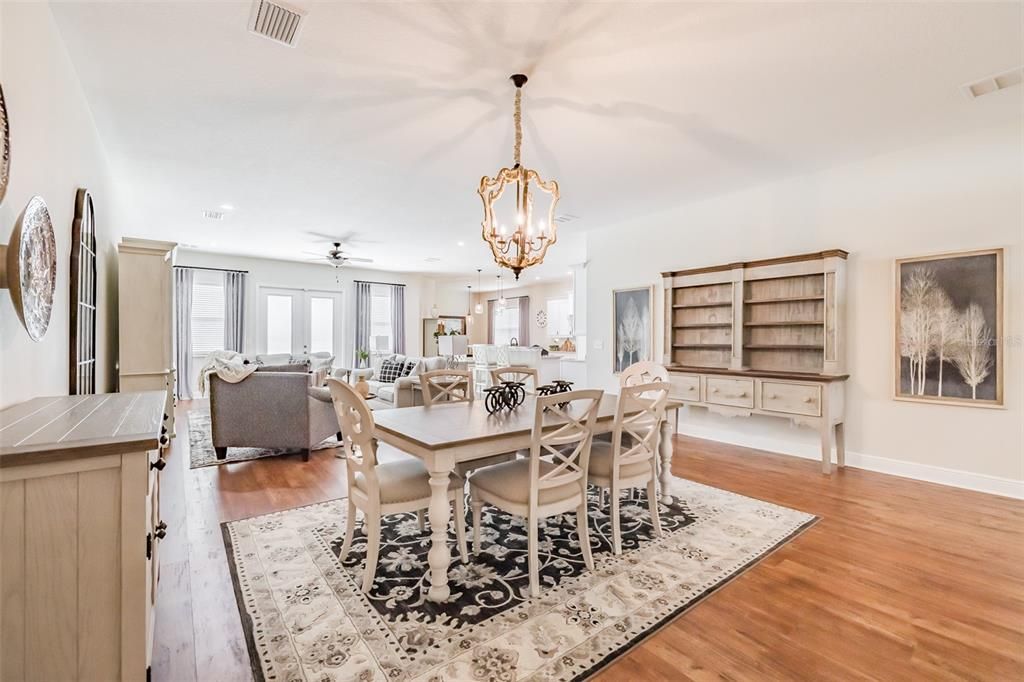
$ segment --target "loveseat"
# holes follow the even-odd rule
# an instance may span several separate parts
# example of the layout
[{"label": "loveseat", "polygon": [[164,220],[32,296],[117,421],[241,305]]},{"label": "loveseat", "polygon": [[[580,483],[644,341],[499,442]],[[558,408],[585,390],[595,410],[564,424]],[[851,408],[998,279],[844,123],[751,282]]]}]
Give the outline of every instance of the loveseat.
[{"label": "loveseat", "polygon": [[[397,378],[393,383],[380,381],[379,366],[351,370],[352,381],[356,382],[360,376],[366,379],[372,393],[376,394],[376,400],[391,407],[409,407],[418,404],[417,392],[413,388],[413,378],[424,372],[449,368],[464,369],[464,363],[454,363],[454,366],[449,366],[449,359],[441,356],[427,357],[406,356],[401,354],[392,354],[381,359],[380,364],[385,361],[413,363],[411,371],[405,376]],[[344,371],[335,372],[335,377],[344,380]]]}]

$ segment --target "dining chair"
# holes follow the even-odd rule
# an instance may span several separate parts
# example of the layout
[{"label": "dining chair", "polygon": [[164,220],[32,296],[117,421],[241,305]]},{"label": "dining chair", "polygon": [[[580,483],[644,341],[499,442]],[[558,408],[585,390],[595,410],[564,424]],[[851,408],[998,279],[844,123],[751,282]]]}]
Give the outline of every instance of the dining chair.
[{"label": "dining chair", "polygon": [[663,365],[650,361],[640,361],[625,368],[620,374],[620,386],[628,386],[638,384],[645,384],[660,381],[669,382],[669,375],[667,370]]},{"label": "dining chair", "polygon": [[669,389],[668,382],[660,381],[651,383],[623,386],[620,391],[611,442],[595,441],[592,446],[588,465],[589,483],[601,489],[602,507],[605,489],[610,492],[610,513],[613,541],[613,552],[617,555],[621,553],[621,537],[619,507],[621,490],[646,487],[652,526],[656,537],[661,537],[661,530],[656,487],[660,426],[664,418]]},{"label": "dining chair", "polygon": [[[379,551],[382,518],[389,515],[415,511],[420,513],[430,505],[431,491],[427,469],[420,460],[410,455],[395,461],[377,463],[378,444],[374,434],[373,414],[365,400],[351,385],[332,378],[327,381],[338,419],[346,461],[346,474],[348,486],[348,509],[345,536],[338,560],[344,560],[352,544],[356,522],[356,508],[363,512],[367,542],[366,563],[362,585],[363,592],[369,592],[374,581]],[[465,531],[464,478],[454,474],[450,478],[448,493],[449,502],[454,504],[454,521],[460,556],[468,560]]]},{"label": "dining chair", "polygon": [[419,376],[424,397],[424,403],[430,405],[442,402],[473,402],[474,396],[472,373],[468,370],[444,369],[422,372]]},{"label": "dining chair", "polygon": [[490,373],[493,385],[499,385],[505,381],[521,382],[526,384],[528,379],[532,380],[532,384],[526,389],[530,392],[536,392],[539,385],[539,373],[537,369],[529,367],[510,366],[492,369]]},{"label": "dining chair", "polygon": [[473,555],[479,554],[482,507],[486,502],[511,514],[525,518],[528,531],[528,559],[530,594],[535,597],[540,595],[538,548],[538,524],[541,519],[575,510],[580,545],[586,568],[594,570],[587,525],[587,475],[594,428],[603,391],[594,388],[535,398],[535,413],[529,457],[478,469],[469,477],[471,506],[473,515]]}]

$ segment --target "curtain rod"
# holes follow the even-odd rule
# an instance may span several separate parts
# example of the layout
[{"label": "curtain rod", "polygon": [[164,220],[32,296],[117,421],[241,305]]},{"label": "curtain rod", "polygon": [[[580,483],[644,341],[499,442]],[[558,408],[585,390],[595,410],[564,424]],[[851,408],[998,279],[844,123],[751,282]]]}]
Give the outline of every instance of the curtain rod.
[{"label": "curtain rod", "polygon": [[249,274],[249,270],[241,270],[221,268],[217,268],[198,266],[193,266],[175,265],[174,268],[181,269],[193,269],[223,272],[234,272],[238,273]]},{"label": "curtain rod", "polygon": [[373,281],[361,280],[352,280],[356,283],[364,283],[380,285],[389,286],[398,286],[405,287],[405,284],[386,282]]}]

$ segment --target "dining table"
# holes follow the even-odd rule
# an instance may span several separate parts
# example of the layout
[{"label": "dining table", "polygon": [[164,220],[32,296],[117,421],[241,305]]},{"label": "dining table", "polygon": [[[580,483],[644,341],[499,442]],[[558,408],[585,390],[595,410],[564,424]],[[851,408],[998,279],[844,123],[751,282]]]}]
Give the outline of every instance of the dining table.
[{"label": "dining table", "polygon": [[[449,479],[458,464],[530,448],[535,417],[536,396],[529,394],[518,408],[488,413],[483,400],[451,402],[374,411],[375,436],[378,440],[422,460],[429,473],[431,496],[428,512],[431,545],[428,552],[429,580],[428,600],[445,602],[449,597],[448,571],[451,559],[447,534],[450,518],[448,491]],[[662,425],[659,446],[659,499],[665,505],[673,500],[668,493],[671,476],[672,439],[681,402],[670,399]],[[611,432],[614,428],[618,395],[605,392],[599,404],[594,433],[598,435]],[[545,428],[556,428],[566,420],[549,412],[545,417]]]}]

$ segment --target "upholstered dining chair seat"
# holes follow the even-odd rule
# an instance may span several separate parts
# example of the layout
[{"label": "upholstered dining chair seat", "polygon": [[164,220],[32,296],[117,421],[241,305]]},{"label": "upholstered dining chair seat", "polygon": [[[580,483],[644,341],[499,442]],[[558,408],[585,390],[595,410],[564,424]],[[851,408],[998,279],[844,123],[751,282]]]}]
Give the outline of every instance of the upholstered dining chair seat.
[{"label": "upholstered dining chair seat", "polygon": [[[429,474],[421,460],[407,456],[400,460],[378,464],[376,471],[380,488],[380,500],[382,504],[390,504],[416,500],[430,497]],[[355,486],[364,493],[369,493],[365,476],[361,473],[356,473],[354,477]],[[460,490],[464,485],[464,480],[452,474],[449,481],[449,490]]]},{"label": "upholstered dining chair seat", "polygon": [[[613,464],[613,447],[611,443],[595,440],[592,444],[589,464],[588,468],[590,476],[595,476],[604,479],[611,479]],[[645,462],[635,462],[622,465],[619,474],[621,479],[627,479],[647,473],[650,469],[650,465]]]},{"label": "upholstered dining chair seat", "polygon": [[[471,476],[472,485],[485,492],[513,503],[528,504],[530,489],[530,459],[517,459],[515,460],[478,469]],[[538,497],[539,504],[544,505],[579,496],[580,488],[578,481],[570,484],[540,490]],[[546,460],[539,460],[539,475],[542,476],[556,468],[555,464]]]}]

